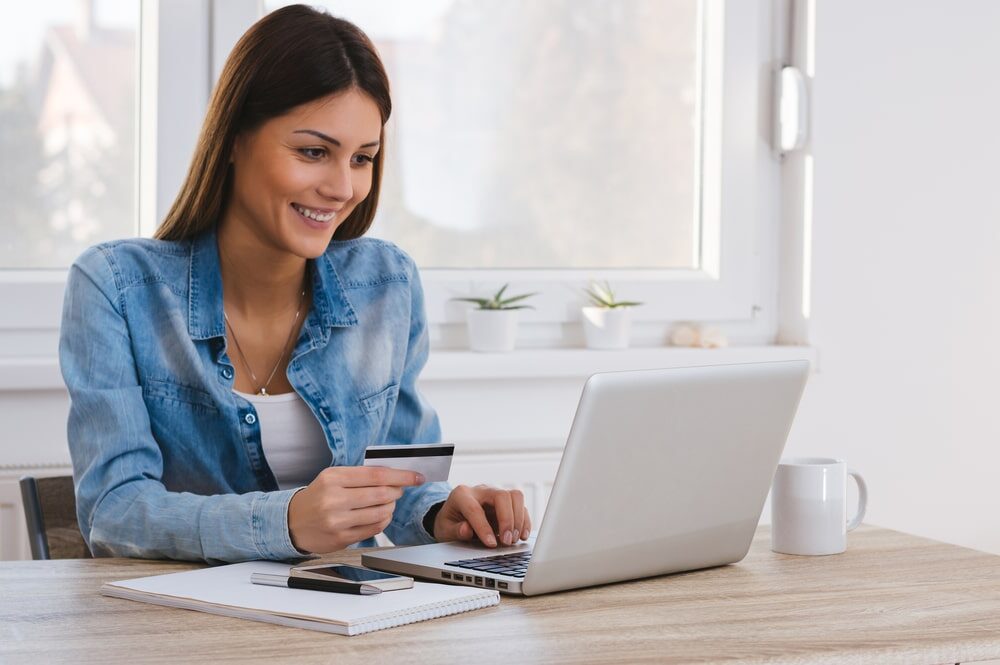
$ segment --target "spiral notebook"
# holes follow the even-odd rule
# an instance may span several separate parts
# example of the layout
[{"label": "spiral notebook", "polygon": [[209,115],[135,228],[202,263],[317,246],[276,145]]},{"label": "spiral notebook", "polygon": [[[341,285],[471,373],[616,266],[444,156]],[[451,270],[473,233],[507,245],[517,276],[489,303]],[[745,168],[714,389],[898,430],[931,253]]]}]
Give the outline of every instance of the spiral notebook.
[{"label": "spiral notebook", "polygon": [[491,590],[431,583],[415,582],[412,589],[390,591],[370,596],[364,596],[257,585],[250,583],[251,573],[288,574],[290,564],[257,561],[107,583],[101,587],[101,594],[149,603],[344,635],[355,635],[496,605],[500,602],[499,593]]}]

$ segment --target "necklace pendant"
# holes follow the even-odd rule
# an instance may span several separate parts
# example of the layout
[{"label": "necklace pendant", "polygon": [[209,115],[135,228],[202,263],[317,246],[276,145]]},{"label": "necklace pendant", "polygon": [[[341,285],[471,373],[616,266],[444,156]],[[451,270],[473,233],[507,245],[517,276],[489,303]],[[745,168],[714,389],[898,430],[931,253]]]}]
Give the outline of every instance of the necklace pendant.
[{"label": "necklace pendant", "polygon": [[261,387],[260,390],[259,395],[264,396],[268,396],[268,394],[265,387]]}]

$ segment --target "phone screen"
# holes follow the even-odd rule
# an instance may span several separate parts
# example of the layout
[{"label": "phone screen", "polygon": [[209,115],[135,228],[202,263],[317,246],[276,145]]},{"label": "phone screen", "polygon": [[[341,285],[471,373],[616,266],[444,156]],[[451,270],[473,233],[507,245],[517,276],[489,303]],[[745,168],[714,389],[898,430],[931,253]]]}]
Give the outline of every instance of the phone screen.
[{"label": "phone screen", "polygon": [[307,572],[327,577],[355,582],[374,582],[397,578],[398,575],[371,570],[363,568],[345,565],[330,565],[316,568],[310,568]]}]

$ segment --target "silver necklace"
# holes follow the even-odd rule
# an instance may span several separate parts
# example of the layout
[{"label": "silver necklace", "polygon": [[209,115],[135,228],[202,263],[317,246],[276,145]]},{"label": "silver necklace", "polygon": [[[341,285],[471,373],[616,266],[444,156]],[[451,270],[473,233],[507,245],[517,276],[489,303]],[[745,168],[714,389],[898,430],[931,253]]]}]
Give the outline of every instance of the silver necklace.
[{"label": "silver necklace", "polygon": [[224,309],[224,318],[232,336],[234,343],[243,365],[247,370],[256,388],[257,394],[264,396],[268,396],[267,389],[287,352],[295,331],[297,322],[299,320],[304,302],[306,292],[304,288],[300,295],[300,302],[286,341],[283,346],[277,361],[263,385],[261,385],[253,370],[249,364],[236,335],[235,330],[227,314]]}]

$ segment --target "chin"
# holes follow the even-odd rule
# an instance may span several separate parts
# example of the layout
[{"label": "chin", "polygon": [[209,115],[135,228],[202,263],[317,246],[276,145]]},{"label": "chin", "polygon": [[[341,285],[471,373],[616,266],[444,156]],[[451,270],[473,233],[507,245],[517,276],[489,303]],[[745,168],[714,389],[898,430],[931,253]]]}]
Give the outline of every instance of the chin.
[{"label": "chin", "polygon": [[294,254],[305,259],[315,259],[324,254],[327,249],[329,244],[332,239],[332,234],[329,238],[321,239],[300,239],[293,243],[289,250]]}]

